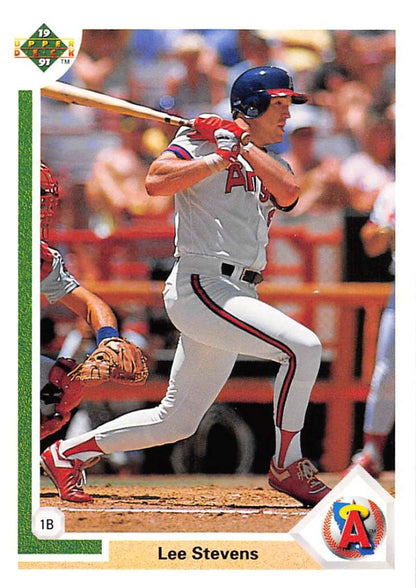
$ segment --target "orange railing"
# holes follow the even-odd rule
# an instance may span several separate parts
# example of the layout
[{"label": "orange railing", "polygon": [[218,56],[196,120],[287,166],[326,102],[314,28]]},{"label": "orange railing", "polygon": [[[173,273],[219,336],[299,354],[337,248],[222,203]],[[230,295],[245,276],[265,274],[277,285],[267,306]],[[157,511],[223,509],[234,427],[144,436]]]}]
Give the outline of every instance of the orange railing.
[{"label": "orange railing", "polygon": [[[303,228],[272,226],[270,233],[271,240],[286,241],[298,252],[299,260],[297,264],[287,265],[271,260],[265,273],[266,281],[259,286],[260,298],[273,305],[297,307],[287,312],[316,332],[320,336],[326,356],[330,358],[330,374],[327,380],[318,380],[312,394],[311,402],[326,403],[326,421],[321,464],[326,471],[338,471],[347,466],[350,457],[354,423],[354,402],[366,400],[374,363],[380,316],[390,290],[389,284],[322,282],[318,275],[317,261],[320,246],[331,246],[339,249],[342,242],[341,231],[324,234],[312,234]],[[119,229],[106,238],[101,238],[89,230],[52,230],[50,237],[51,244],[78,253],[84,249],[93,250],[97,281],[89,282],[83,279],[83,284],[99,295],[115,308],[124,301],[133,301],[150,307],[162,305],[162,283],[148,280],[149,274],[146,258],[171,257],[173,249],[173,227],[158,219],[148,220],[137,227]],[[218,401],[270,403],[274,394],[271,378],[231,378],[220,394]],[[123,387],[116,389],[102,386],[89,392],[89,399],[111,399],[115,396],[130,400],[138,397],[151,401],[157,401],[163,397],[166,386],[165,378],[152,376],[145,388],[139,390]],[[137,257],[115,264],[114,253],[119,248],[125,251],[138,242]],[[357,376],[356,357],[359,323],[362,319],[361,368]],[[274,276],[295,278],[299,283],[286,285],[274,282]],[[322,309],[330,309],[331,316],[328,321],[322,318]],[[322,329],[323,324],[331,329]]]},{"label": "orange railing", "polygon": [[[331,340],[323,341],[323,350],[331,355],[330,378],[316,383],[311,398],[312,402],[326,403],[326,420],[321,465],[327,471],[340,471],[348,465],[354,429],[354,402],[366,400],[374,364],[380,316],[390,291],[390,285],[381,283],[314,283],[283,285],[264,282],[259,287],[260,298],[269,304],[278,305],[289,303],[300,304],[309,320],[309,326],[313,329],[317,307],[322,304],[331,306],[335,313],[335,334]],[[162,306],[161,292],[163,285],[160,281],[135,280],[113,282],[103,281],[85,283],[86,287],[95,292],[110,304],[115,306],[126,301],[133,301],[149,306]],[[220,394],[218,401],[272,403],[273,393],[271,378],[231,378]],[[92,400],[109,400],[121,397],[126,400],[141,399],[157,402],[164,396],[167,382],[165,378],[151,377],[146,387],[137,390],[130,387],[111,388],[104,386],[90,390],[87,397]],[[360,374],[356,374],[355,356],[356,352],[359,315],[363,316],[361,362]]]},{"label": "orange railing", "polygon": [[[106,238],[102,238],[89,229],[79,229],[51,230],[50,237],[50,244],[58,248],[66,246],[80,254],[79,246],[87,246],[94,254],[95,266],[99,273],[99,279],[118,279],[123,277],[140,278],[146,277],[146,266],[143,262],[148,258],[161,257],[169,257],[173,254],[174,231],[173,226],[157,219],[152,219],[134,227],[121,228],[116,230]],[[265,278],[274,276],[285,277],[295,277],[298,281],[309,282],[318,280],[318,253],[321,246],[328,246],[339,248],[343,238],[341,229],[323,234],[315,234],[302,227],[295,228],[282,226],[272,226],[269,233],[271,241],[288,242],[299,255],[298,263],[286,263],[270,259],[265,273]],[[123,248],[127,250],[132,243],[140,244],[137,248],[137,258],[133,261],[122,262],[117,265],[113,260],[115,248]]]}]

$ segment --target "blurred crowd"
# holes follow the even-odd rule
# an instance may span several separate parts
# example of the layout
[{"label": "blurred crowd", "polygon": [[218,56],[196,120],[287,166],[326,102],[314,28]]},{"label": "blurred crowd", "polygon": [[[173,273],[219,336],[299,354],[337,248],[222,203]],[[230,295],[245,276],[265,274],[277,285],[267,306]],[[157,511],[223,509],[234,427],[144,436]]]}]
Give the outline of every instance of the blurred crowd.
[{"label": "blurred crowd", "polygon": [[[340,254],[330,268],[324,259],[327,275],[316,277],[320,280],[374,281],[387,279],[383,267],[368,263],[358,239],[359,230],[367,219],[379,190],[395,176],[395,32],[386,30],[234,30],[217,29],[183,30],[94,30],[84,30],[80,50],[73,64],[61,81],[126,99],[188,118],[208,111],[230,119],[229,94],[231,85],[239,74],[250,67],[267,64],[285,67],[293,76],[296,90],[310,94],[310,104],[292,107],[283,142],[269,147],[281,153],[294,170],[302,189],[300,204],[290,214],[276,215],[276,225],[305,229],[312,233],[324,234],[340,228],[344,236]],[[59,178],[63,194],[55,228],[91,229],[102,239],[120,229],[173,227],[173,198],[148,198],[144,186],[144,178],[150,162],[165,148],[176,131],[176,127],[43,98],[41,156]],[[158,242],[153,243],[154,255],[142,250],[140,244],[129,243],[128,247],[119,246],[110,251],[114,268],[119,257],[123,262],[111,277],[143,277],[143,261],[150,269],[151,277],[163,278],[169,268],[165,246],[158,252]],[[88,250],[81,244],[74,244],[64,251],[72,270],[80,280],[99,278],[101,261],[91,246]],[[279,250],[290,259],[291,252],[283,247]]]},{"label": "blurred crowd", "polygon": [[[359,232],[369,217],[374,201],[383,187],[395,178],[395,32],[387,30],[103,30],[84,30],[81,47],[76,59],[61,81],[108,94],[188,118],[204,113],[215,113],[230,119],[229,92],[235,78],[248,68],[263,65],[275,65],[286,68],[293,75],[295,90],[311,95],[308,105],[293,106],[283,142],[269,147],[280,153],[291,165],[301,186],[301,200],[292,213],[274,216],[278,227],[306,230],[311,234],[325,235],[338,230],[342,233],[338,254],[332,259],[324,249],[321,261],[327,274],[317,279],[356,281],[389,281],[388,260],[380,262],[369,261],[360,243]],[[101,240],[119,231],[139,231],[173,227],[173,198],[147,198],[144,180],[149,164],[167,146],[177,129],[167,125],[42,98],[41,119],[41,157],[58,178],[63,193],[54,229],[91,229]],[[172,243],[155,239],[146,245],[134,239],[112,247],[111,254],[112,279],[139,278],[164,279],[171,266]],[[175,335],[162,309],[150,309],[131,304],[117,308],[122,334],[146,348],[152,361],[154,349],[159,351],[159,371],[164,369],[160,350],[173,348]],[[52,356],[62,352],[81,360],[93,342],[83,324],[69,320],[63,309],[48,308],[42,317],[42,351]],[[103,253],[80,242],[69,245],[57,244],[73,274],[81,281],[102,278]],[[290,260],[293,251],[281,247],[279,251]]]},{"label": "blurred crowd", "polygon": [[[318,216],[348,207],[360,214],[368,214],[379,188],[394,176],[395,136],[395,35],[393,31],[377,30],[311,30],[299,31],[277,30],[85,30],[77,59],[62,80],[79,86],[109,94],[189,118],[205,112],[215,113],[230,119],[228,96],[231,84],[240,73],[249,67],[267,64],[285,67],[293,74],[296,89],[312,96],[308,107],[293,107],[284,142],[271,148],[284,153],[302,184],[302,203],[291,216],[309,222],[309,215]],[[148,199],[143,187],[143,179],[150,161],[163,150],[175,132],[174,127],[49,100],[42,99],[42,155],[74,197],[66,199],[61,216],[62,227],[93,228],[101,235],[108,235],[117,227],[140,223],[143,218],[170,218],[172,199]]]},{"label": "blurred crowd", "polygon": [[[368,218],[377,194],[395,175],[395,32],[386,30],[110,30],[84,30],[80,50],[73,64],[61,81],[108,94],[189,118],[208,111],[230,119],[229,90],[237,76],[250,67],[267,64],[285,67],[292,74],[296,90],[310,94],[309,104],[292,107],[283,143],[269,146],[280,153],[291,165],[301,186],[301,200],[293,212],[276,216],[274,222],[279,226],[320,235],[341,231],[342,236],[336,252],[323,248],[320,259],[324,271],[313,278],[319,281],[389,281],[388,259],[378,263],[366,257],[359,239],[359,231]],[[172,238],[144,242],[127,238],[128,231],[150,231],[173,227],[173,198],[148,198],[144,186],[144,179],[150,163],[167,145],[176,132],[176,127],[42,98],[42,119],[41,156],[59,179],[63,195],[55,224],[55,229],[91,229],[101,240],[121,230],[126,237],[125,243],[112,243],[110,251],[81,243],[59,245],[71,270],[79,280],[141,278],[164,279],[171,266]],[[149,323],[167,337],[161,312],[154,308],[150,319],[142,309],[133,309],[141,336],[149,330]],[[270,259],[288,265],[296,252],[283,242],[270,245]],[[128,322],[131,311],[120,310]]]}]

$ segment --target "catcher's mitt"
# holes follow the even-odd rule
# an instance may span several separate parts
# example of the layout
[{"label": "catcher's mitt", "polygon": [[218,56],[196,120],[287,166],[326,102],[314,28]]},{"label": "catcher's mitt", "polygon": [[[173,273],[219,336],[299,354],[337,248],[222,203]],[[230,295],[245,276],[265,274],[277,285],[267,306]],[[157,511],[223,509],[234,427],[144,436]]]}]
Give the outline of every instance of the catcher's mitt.
[{"label": "catcher's mitt", "polygon": [[138,385],[144,385],[147,380],[149,372],[146,358],[138,346],[123,338],[111,337],[102,340],[97,348],[80,364],[73,370],[68,375],[71,381],[78,381],[85,385],[95,385],[107,382],[113,382]]}]

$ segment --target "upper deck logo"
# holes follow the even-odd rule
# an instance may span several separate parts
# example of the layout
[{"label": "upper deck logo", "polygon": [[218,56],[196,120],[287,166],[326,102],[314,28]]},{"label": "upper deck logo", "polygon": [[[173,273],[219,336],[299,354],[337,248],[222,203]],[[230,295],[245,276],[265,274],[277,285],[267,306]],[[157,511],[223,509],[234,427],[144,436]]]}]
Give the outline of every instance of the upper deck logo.
[{"label": "upper deck logo", "polygon": [[75,55],[74,44],[74,39],[60,39],[46,24],[42,24],[28,39],[15,38],[14,58],[29,58],[40,70],[45,71],[59,59],[63,60],[68,65]]},{"label": "upper deck logo", "polygon": [[386,532],[386,524],[384,514],[373,500],[360,497],[349,497],[339,499],[335,501],[324,518],[322,529],[322,534],[327,547],[336,555],[344,559],[358,559],[373,554],[383,540]]}]

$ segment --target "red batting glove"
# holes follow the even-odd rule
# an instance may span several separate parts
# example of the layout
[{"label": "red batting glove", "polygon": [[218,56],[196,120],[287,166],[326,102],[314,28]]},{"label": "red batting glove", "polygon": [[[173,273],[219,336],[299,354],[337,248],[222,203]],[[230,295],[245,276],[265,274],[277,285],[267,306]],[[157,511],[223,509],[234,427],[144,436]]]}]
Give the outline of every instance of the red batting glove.
[{"label": "red batting glove", "polygon": [[212,143],[216,142],[214,132],[220,129],[225,129],[233,133],[239,141],[245,131],[234,122],[225,120],[217,116],[202,117],[198,116],[195,120],[193,126],[194,130],[191,134],[192,138],[208,140]]}]

